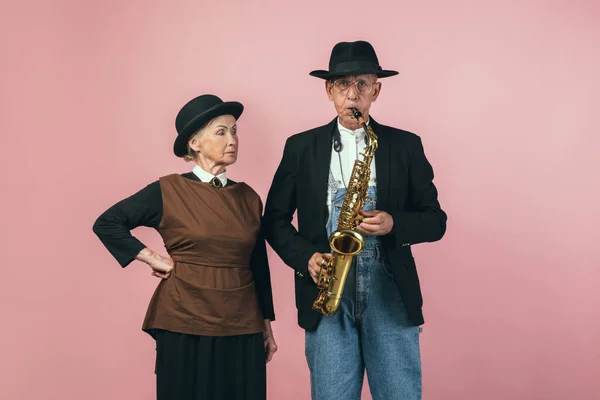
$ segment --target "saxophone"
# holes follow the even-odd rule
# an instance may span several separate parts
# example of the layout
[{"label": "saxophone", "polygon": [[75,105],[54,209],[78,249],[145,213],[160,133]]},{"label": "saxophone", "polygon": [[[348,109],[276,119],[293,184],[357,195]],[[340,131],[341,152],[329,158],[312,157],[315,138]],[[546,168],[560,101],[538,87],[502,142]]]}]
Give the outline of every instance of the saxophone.
[{"label": "saxophone", "polygon": [[368,199],[368,186],[371,172],[370,167],[374,154],[378,146],[377,137],[371,128],[367,126],[362,115],[358,109],[353,109],[353,116],[364,128],[368,138],[367,145],[362,154],[364,159],[355,161],[338,221],[337,229],[329,236],[329,243],[332,250],[332,257],[326,257],[322,263],[317,283],[320,292],[313,304],[312,308],[326,316],[331,316],[336,312],[341,301],[346,280],[355,255],[359,254],[364,249],[364,237],[354,229],[359,225],[363,218],[359,213]]}]

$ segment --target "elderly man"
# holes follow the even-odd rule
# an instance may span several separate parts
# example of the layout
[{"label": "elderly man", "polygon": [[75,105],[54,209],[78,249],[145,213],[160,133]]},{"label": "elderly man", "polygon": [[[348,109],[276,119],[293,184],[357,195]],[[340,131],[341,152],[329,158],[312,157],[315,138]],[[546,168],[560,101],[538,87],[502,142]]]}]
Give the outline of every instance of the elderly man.
[{"label": "elderly man", "polygon": [[[312,400],[360,399],[365,367],[373,399],[421,399],[421,368],[419,344],[420,325],[424,323],[420,285],[411,249],[412,245],[440,240],[445,233],[447,216],[440,206],[432,167],[426,157],[420,137],[412,133],[380,124],[369,115],[371,104],[380,96],[382,84],[378,79],[397,75],[398,71],[382,70],[374,49],[367,41],[337,43],[332,51],[328,70],[312,71],[310,75],[325,80],[325,90],[338,115],[328,124],[288,137],[266,201],[264,223],[268,242],[285,263],[295,270],[295,290],[299,324],[306,332],[305,351],[311,379]],[[364,237],[364,249],[355,257],[349,272],[339,307],[333,315],[325,316],[312,307],[320,291],[316,284],[322,263],[331,253],[328,237],[335,231],[355,161],[361,157],[367,143],[364,128],[352,113],[357,108],[367,125],[377,135],[378,147],[370,166],[369,197],[361,213],[364,219],[355,229]],[[297,211],[298,230],[292,224],[293,214]]]}]

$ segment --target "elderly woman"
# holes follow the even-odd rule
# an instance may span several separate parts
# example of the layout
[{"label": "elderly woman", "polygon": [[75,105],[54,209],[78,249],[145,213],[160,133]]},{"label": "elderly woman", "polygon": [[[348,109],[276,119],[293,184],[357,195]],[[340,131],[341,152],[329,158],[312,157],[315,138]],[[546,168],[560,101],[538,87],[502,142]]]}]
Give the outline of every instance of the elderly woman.
[{"label": "elderly woman", "polygon": [[[161,279],[150,302],[142,328],[156,340],[157,399],[161,400],[214,399],[266,399],[266,364],[277,349],[270,325],[274,315],[270,276],[265,244],[261,231],[262,202],[256,192],[246,183],[229,180],[225,169],[236,161],[238,151],[237,120],[243,112],[243,105],[237,102],[225,102],[213,95],[202,95],[188,102],[178,113],[175,124],[178,134],[174,144],[174,154],[196,164],[191,172],[164,176],[105,211],[94,224],[93,230],[107,249],[123,268],[137,259],[149,265],[153,275]],[[148,248],[129,232],[137,226],[155,227],[163,239],[169,258]]]}]

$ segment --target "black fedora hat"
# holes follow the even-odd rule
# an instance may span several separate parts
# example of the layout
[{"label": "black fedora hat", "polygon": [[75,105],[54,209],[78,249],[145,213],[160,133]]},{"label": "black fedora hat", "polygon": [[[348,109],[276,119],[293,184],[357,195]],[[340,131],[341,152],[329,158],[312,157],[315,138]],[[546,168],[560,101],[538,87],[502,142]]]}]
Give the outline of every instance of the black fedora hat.
[{"label": "black fedora hat", "polygon": [[310,72],[310,75],[316,77],[324,79],[328,79],[335,77],[350,75],[371,74],[375,74],[381,78],[397,75],[398,71],[388,70],[383,70],[379,64],[378,58],[372,45],[365,41],[357,41],[353,42],[341,42],[336,44],[332,50],[329,63],[329,71],[323,70],[317,70]]},{"label": "black fedora hat", "polygon": [[192,135],[200,129],[204,124],[217,117],[223,115],[231,115],[237,120],[242,113],[244,108],[242,104],[234,101],[224,102],[217,96],[210,94],[206,94],[194,98],[184,105],[178,113],[175,122],[176,128],[178,135],[174,143],[174,152],[176,156],[181,157],[187,154],[187,144]]}]

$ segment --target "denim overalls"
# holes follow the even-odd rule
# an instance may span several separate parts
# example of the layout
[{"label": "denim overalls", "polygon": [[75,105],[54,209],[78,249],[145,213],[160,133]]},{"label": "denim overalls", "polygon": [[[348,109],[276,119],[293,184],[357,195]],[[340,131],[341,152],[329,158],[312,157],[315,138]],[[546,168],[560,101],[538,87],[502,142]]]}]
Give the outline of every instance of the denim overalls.
[{"label": "denim overalls", "polygon": [[[322,317],[316,330],[306,332],[305,351],[311,377],[312,400],[359,400],[362,389],[365,367],[373,400],[421,400],[421,368],[419,344],[419,327],[412,324],[406,315],[401,297],[385,259],[380,241],[377,237],[365,236],[365,248],[355,259],[346,282],[341,303],[336,314],[329,317]],[[328,186],[331,193],[331,211],[327,224],[328,236],[336,229],[346,190],[342,182],[336,181],[330,171]],[[368,193],[371,201],[364,205],[365,210],[376,209],[377,195],[375,186],[369,186]]]}]

